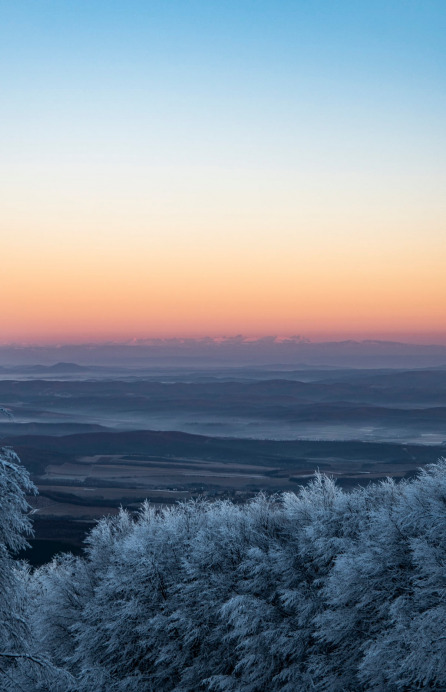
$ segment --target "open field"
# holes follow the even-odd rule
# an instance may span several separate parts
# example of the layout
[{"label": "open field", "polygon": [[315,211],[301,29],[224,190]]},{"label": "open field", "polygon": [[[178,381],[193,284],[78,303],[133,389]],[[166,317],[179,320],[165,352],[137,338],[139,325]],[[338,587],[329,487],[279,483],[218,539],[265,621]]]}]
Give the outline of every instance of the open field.
[{"label": "open field", "polygon": [[[98,507],[104,513],[121,505],[134,509],[145,497],[154,502],[168,504],[194,497],[223,497],[246,498],[259,491],[271,493],[296,490],[296,484],[305,483],[319,470],[334,476],[342,486],[346,487],[388,476],[400,478],[413,474],[418,467],[436,460],[444,451],[444,446],[342,441],[294,440],[290,441],[256,440],[211,437],[152,431],[131,431],[127,432],[92,433],[66,436],[28,436],[6,439],[19,453],[39,487],[40,495],[36,500],[40,515],[77,516],[98,516]],[[41,462],[46,454],[48,464]]]}]

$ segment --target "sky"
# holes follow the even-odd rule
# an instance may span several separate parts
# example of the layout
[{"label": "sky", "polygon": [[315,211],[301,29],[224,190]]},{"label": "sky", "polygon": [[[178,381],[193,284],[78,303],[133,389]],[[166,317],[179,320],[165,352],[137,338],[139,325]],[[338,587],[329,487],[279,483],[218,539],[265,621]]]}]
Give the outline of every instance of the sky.
[{"label": "sky", "polygon": [[273,0],[0,0],[0,222],[3,296],[0,311],[0,343],[60,343],[174,336],[300,334],[311,339],[385,338],[446,344],[446,3],[442,0]]}]

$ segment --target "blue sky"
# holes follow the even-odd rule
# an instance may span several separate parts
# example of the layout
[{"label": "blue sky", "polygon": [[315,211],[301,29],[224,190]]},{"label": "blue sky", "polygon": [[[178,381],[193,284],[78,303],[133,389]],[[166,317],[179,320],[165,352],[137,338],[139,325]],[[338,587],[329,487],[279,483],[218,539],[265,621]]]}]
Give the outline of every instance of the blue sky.
[{"label": "blue sky", "polygon": [[96,1],[20,2],[0,2],[0,35],[4,116],[10,127],[5,151],[26,139],[27,156],[55,155],[78,155],[83,142],[91,155],[109,158],[117,148],[121,155],[137,158],[151,144],[170,160],[240,162],[276,162],[290,165],[303,139],[323,137],[374,149],[377,142],[390,150],[434,145],[435,137],[442,137],[445,108],[444,91],[446,4],[427,0],[375,2],[210,2]]}]

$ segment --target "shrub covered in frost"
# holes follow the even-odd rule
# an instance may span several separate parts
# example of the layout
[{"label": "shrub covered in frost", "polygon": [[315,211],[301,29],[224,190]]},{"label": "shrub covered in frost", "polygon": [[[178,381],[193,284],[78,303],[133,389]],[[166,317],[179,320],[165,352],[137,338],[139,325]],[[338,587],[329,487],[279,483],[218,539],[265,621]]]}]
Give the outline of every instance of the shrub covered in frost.
[{"label": "shrub covered in frost", "polygon": [[120,692],[167,691],[195,692],[199,690],[245,692],[313,690],[346,691],[371,690],[446,689],[446,462],[442,461],[422,471],[418,478],[397,484],[390,480],[346,493],[321,474],[298,493],[268,499],[261,495],[244,507],[225,502],[194,502],[159,511],[145,504],[135,519],[123,510],[117,517],[101,520],[88,538],[85,558],[62,556],[36,572],[29,587],[34,596],[29,614],[34,640],[40,642],[41,654],[76,677],[76,691]]},{"label": "shrub covered in frost", "polygon": [[321,474],[297,493],[269,498],[261,495],[243,507],[226,502],[192,502],[159,511],[145,503],[135,518],[126,512],[100,521],[87,539],[85,557],[63,555],[31,574],[9,554],[22,547],[30,528],[25,492],[34,490],[13,452],[4,450],[0,457],[0,617],[0,688],[41,692],[196,692],[203,690],[242,692],[326,690],[331,692],[371,690],[446,690],[446,461],[425,468],[416,479],[396,484],[390,480],[346,493]]}]

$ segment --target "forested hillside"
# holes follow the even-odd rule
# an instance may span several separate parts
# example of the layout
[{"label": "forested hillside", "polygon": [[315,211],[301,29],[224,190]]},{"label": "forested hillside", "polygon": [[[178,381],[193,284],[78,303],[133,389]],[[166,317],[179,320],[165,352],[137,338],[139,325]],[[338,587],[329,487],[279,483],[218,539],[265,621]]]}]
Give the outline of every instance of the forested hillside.
[{"label": "forested hillside", "polygon": [[319,474],[310,485],[271,499],[260,495],[244,506],[225,502],[192,502],[160,511],[145,503],[136,518],[123,510],[118,516],[101,520],[89,536],[84,557],[63,555],[32,573],[10,556],[21,547],[29,528],[24,492],[33,491],[26,474],[11,451],[3,451],[0,466],[0,615],[0,689],[44,692],[195,692],[201,690],[245,692],[316,690],[340,691],[446,689],[446,571],[446,460],[428,467],[415,478],[396,484],[390,480],[345,493],[326,477]]}]

